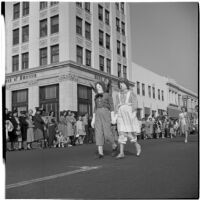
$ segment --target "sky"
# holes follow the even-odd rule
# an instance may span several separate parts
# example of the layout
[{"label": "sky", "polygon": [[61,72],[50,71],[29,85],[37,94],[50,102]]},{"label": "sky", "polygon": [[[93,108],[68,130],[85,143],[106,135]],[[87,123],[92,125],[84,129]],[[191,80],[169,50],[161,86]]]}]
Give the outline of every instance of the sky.
[{"label": "sky", "polygon": [[130,3],[131,28],[132,46],[132,54],[133,62],[161,75],[174,79],[179,84],[197,93],[198,91],[198,11],[198,3],[186,2],[177,3],[173,2],[161,3],[156,2],[146,3]]}]

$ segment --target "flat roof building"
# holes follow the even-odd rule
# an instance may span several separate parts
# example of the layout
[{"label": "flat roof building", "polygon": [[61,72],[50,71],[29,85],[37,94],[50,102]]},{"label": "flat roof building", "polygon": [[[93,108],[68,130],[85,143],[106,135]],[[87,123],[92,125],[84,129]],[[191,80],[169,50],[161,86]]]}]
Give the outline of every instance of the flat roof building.
[{"label": "flat roof building", "polygon": [[115,3],[59,2],[5,2],[5,9],[6,45],[6,107],[10,110],[18,107],[18,111],[23,110],[33,109],[38,106],[44,107],[47,112],[54,110],[58,116],[59,111],[68,109],[82,114],[87,112],[91,114],[94,95],[90,86],[94,81],[109,78],[113,79],[113,87],[116,88],[118,77],[126,77],[132,81],[130,62],[131,64],[130,47],[130,31],[129,6],[125,3]]}]

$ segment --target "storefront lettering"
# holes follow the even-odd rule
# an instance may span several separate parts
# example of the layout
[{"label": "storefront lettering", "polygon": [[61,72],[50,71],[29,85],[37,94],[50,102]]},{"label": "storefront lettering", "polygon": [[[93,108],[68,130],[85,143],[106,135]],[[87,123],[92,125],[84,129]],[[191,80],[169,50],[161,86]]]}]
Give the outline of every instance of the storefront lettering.
[{"label": "storefront lettering", "polygon": [[19,75],[9,78],[6,79],[6,83],[9,83],[18,81],[32,79],[37,77],[37,74],[30,74],[26,75]]}]

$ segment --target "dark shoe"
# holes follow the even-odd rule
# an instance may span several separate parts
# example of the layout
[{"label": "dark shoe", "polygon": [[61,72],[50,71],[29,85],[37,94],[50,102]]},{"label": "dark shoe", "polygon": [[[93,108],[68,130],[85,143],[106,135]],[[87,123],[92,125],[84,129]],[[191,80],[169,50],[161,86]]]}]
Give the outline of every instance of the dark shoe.
[{"label": "dark shoe", "polygon": [[98,153],[95,157],[95,159],[100,159],[104,158],[104,155]]},{"label": "dark shoe", "polygon": [[118,154],[117,153],[118,145],[116,148],[112,150],[111,156],[114,157]]}]

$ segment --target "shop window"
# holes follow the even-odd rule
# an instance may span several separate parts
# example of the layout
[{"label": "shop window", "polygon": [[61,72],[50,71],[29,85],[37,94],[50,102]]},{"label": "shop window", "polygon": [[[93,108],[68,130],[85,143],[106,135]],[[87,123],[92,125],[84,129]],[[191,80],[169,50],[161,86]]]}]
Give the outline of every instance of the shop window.
[{"label": "shop window", "polygon": [[17,109],[19,113],[20,111],[24,110],[27,111],[28,107],[28,89],[24,89],[22,90],[13,91],[12,94],[12,107],[13,111],[15,109]]},{"label": "shop window", "polygon": [[92,89],[89,87],[81,85],[78,85],[78,89],[77,87],[78,93],[78,113],[79,115],[83,115],[87,113],[90,115],[92,115]]}]

